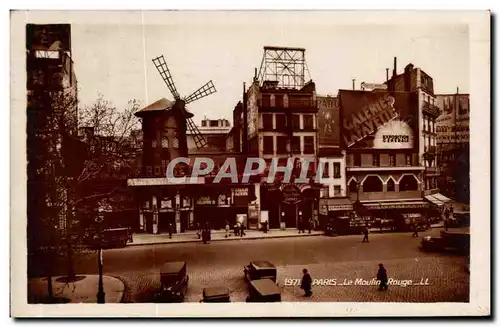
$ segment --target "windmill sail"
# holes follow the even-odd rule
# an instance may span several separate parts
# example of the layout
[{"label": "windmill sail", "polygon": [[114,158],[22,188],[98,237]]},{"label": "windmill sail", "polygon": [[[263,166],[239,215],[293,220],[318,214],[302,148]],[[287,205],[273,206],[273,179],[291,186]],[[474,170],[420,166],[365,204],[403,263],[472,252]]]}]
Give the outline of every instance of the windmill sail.
[{"label": "windmill sail", "polygon": [[216,89],[211,79],[210,81],[205,84],[197,90],[195,91],[190,95],[184,99],[186,104],[187,104],[196,100],[200,99],[209,95],[216,92]]},{"label": "windmill sail", "polygon": [[207,144],[206,140],[204,139],[199,130],[193,121],[192,118],[187,118],[186,121],[188,131],[193,135],[193,139],[198,150],[206,146]]},{"label": "windmill sail", "polygon": [[160,56],[152,60],[155,66],[159,72],[162,78],[165,82],[168,88],[174,97],[176,99],[180,99],[180,97],[177,91],[170,72],[163,56],[163,55]]}]

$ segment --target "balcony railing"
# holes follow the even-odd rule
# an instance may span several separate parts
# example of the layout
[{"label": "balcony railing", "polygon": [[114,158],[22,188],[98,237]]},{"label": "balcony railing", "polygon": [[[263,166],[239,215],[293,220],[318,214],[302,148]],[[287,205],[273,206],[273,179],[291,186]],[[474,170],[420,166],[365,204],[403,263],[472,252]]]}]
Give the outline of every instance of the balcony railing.
[{"label": "balcony railing", "polygon": [[428,113],[435,117],[438,117],[440,113],[440,108],[426,101],[425,100],[423,107],[423,111],[427,112]]}]

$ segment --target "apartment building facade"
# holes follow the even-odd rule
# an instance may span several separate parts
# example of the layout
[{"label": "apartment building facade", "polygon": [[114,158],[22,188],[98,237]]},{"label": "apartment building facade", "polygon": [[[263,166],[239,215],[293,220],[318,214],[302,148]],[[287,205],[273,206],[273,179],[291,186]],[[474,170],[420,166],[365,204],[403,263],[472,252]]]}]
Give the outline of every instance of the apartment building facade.
[{"label": "apartment building facade", "polygon": [[[319,189],[313,182],[316,171],[317,153],[317,106],[315,86],[312,80],[300,88],[280,88],[277,82],[265,81],[261,85],[255,78],[245,95],[246,105],[246,111],[247,141],[248,156],[260,157],[266,161],[266,168],[262,182],[256,185],[256,192],[259,196],[260,222],[267,221],[270,228],[280,228],[298,227],[302,222],[318,221],[318,205]],[[285,167],[289,161],[293,160],[293,170],[291,180],[283,182],[284,172],[278,172],[274,181],[267,184],[266,178],[271,170],[272,161],[276,158],[279,167]],[[306,171],[305,161],[309,163],[307,171],[307,183],[296,183],[302,169]]]},{"label": "apartment building facade", "polygon": [[419,162],[419,111],[417,94],[408,92],[366,91],[339,90],[339,99],[342,121],[341,130],[343,145],[346,150],[347,182],[347,192],[354,205],[354,215],[350,220],[351,227],[385,223],[399,229],[405,229],[410,224],[423,218],[428,204],[422,197],[424,168]]}]

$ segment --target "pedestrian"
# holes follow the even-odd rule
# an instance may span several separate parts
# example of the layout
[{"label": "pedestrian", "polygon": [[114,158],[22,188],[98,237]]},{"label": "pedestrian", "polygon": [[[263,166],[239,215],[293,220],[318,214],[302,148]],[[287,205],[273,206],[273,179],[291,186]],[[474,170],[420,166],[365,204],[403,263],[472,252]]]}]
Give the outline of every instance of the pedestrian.
[{"label": "pedestrian", "polygon": [[228,238],[230,234],[230,226],[228,221],[226,219],[225,224],[225,238]]},{"label": "pedestrian", "polygon": [[312,226],[313,222],[311,218],[308,222],[308,233],[311,234]]},{"label": "pedestrian", "polygon": [[262,224],[263,228],[263,232],[266,233],[267,233],[268,229],[268,221],[264,221]]},{"label": "pedestrian", "polygon": [[241,224],[240,225],[240,237],[242,237],[246,235],[244,231],[245,227],[243,223]]},{"label": "pedestrian", "polygon": [[169,237],[171,240],[173,231],[173,226],[171,222],[169,222],[168,225],[168,231]]},{"label": "pedestrian", "polygon": [[412,237],[418,237],[418,226],[416,223],[414,226],[414,231],[412,235]]},{"label": "pedestrian", "polygon": [[383,290],[387,290],[388,288],[387,284],[388,280],[387,276],[387,272],[382,263],[378,264],[379,268],[377,274],[377,280],[381,281],[380,282],[378,290],[380,291]]},{"label": "pedestrian", "polygon": [[363,234],[364,236],[362,240],[362,242],[369,242],[368,236],[369,232],[368,228],[365,226],[363,230]]},{"label": "pedestrian", "polygon": [[196,222],[196,228],[198,239],[201,239],[202,235],[200,234],[202,234],[200,226],[200,223],[198,222]]},{"label": "pedestrian", "polygon": [[304,219],[300,219],[299,222],[299,233],[305,233],[305,223]]},{"label": "pedestrian", "polygon": [[308,272],[308,270],[304,268],[303,271],[303,276],[301,282],[301,289],[303,289],[305,293],[304,296],[309,297],[312,295],[311,286],[312,288],[312,279]]},{"label": "pedestrian", "polygon": [[241,224],[238,222],[237,222],[235,230],[236,234],[236,236],[240,236],[241,232]]}]

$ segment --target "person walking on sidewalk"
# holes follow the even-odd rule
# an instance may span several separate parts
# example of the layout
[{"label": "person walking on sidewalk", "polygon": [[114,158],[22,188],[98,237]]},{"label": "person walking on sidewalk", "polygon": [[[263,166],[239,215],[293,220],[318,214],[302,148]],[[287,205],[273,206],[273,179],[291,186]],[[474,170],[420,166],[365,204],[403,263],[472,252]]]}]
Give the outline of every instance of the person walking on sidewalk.
[{"label": "person walking on sidewalk", "polygon": [[268,227],[268,221],[264,221],[262,224],[263,233],[266,233],[267,235]]},{"label": "person walking on sidewalk", "polygon": [[367,227],[366,225],[363,230],[363,234],[364,236],[362,240],[363,244],[365,242],[369,242],[368,236],[369,232],[368,228]]},{"label": "person walking on sidewalk", "polygon": [[308,221],[308,233],[311,234],[312,227],[313,223],[313,220],[311,219],[309,220]]},{"label": "person walking on sidewalk", "polygon": [[240,236],[241,232],[241,225],[238,221],[235,226],[235,236]]},{"label": "person walking on sidewalk", "polygon": [[305,227],[304,225],[305,223],[303,219],[299,219],[299,234],[301,233],[305,233]]},{"label": "person walking on sidewalk", "polygon": [[312,295],[311,286],[312,288],[312,279],[310,275],[309,274],[307,269],[303,269],[303,276],[301,282],[301,289],[303,289],[305,293],[304,296],[309,297]]},{"label": "person walking on sidewalk", "polygon": [[228,238],[230,234],[230,226],[228,221],[226,219],[225,224],[225,238]]},{"label": "person walking on sidewalk", "polygon": [[379,268],[377,274],[377,280],[381,281],[380,282],[378,290],[380,291],[383,290],[387,290],[388,288],[387,283],[388,281],[387,272],[382,263],[378,264]]},{"label": "person walking on sidewalk", "polygon": [[246,235],[244,231],[245,227],[243,223],[241,224],[240,225],[240,237],[242,237]]},{"label": "person walking on sidewalk", "polygon": [[173,226],[171,222],[169,222],[168,225],[168,232],[170,240],[172,238],[173,230]]}]

